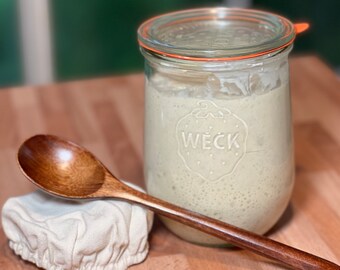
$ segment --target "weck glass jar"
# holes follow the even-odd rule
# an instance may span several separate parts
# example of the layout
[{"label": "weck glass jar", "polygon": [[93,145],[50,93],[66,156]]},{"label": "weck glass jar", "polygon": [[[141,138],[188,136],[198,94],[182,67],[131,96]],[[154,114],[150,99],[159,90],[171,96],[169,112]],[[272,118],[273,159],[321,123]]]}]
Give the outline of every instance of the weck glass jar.
[{"label": "weck glass jar", "polygon": [[[265,233],[275,224],[286,208],[291,195],[294,179],[293,145],[290,100],[288,55],[291,50],[293,41],[296,35],[294,24],[280,16],[265,12],[245,9],[206,8],[180,11],[159,16],[142,23],[138,31],[139,44],[145,59],[146,86],[145,90],[145,177],[148,193],[183,207],[260,234]],[[224,244],[222,241],[162,217],[166,226],[173,232],[182,238],[199,244],[216,245]]]}]

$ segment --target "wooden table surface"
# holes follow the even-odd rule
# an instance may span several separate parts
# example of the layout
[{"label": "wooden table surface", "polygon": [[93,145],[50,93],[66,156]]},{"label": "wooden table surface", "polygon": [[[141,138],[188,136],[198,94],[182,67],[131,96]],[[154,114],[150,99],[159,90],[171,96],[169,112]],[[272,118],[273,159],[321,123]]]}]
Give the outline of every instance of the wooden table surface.
[{"label": "wooden table surface", "polygon": [[[28,137],[38,133],[54,134],[78,142],[93,151],[117,176],[138,184],[143,185],[142,167],[143,161],[143,109],[144,105],[143,78],[142,74],[89,80],[35,87],[22,87],[0,90],[0,208],[9,197],[27,193],[35,189],[21,174],[16,163],[16,151],[21,142]],[[340,260],[340,82],[332,71],[316,57],[312,56],[291,58],[291,79],[295,142],[296,146],[296,184],[290,205],[277,225],[268,233],[269,237],[320,256],[339,264]],[[179,239],[170,233],[157,220],[150,235],[150,252],[148,258],[140,264],[130,268],[134,270],[155,269],[201,270],[244,269],[287,269],[277,263],[239,249],[212,248],[197,246]],[[0,226],[0,269],[37,269],[34,265],[23,261],[13,254],[9,247],[3,231]]]}]

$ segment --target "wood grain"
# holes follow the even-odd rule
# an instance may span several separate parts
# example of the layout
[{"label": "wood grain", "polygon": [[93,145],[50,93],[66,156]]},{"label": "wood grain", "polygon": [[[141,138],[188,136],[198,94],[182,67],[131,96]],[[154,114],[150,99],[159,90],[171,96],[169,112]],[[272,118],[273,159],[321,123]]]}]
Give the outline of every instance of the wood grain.
[{"label": "wood grain", "polygon": [[[16,150],[23,140],[38,133],[51,133],[82,144],[97,155],[117,176],[143,186],[142,166],[143,118],[143,78],[141,74],[120,77],[114,77],[44,86],[12,88],[0,91],[0,206],[10,197],[27,193],[35,188],[20,173],[15,160]],[[315,56],[291,58],[291,82],[296,151],[296,184],[290,206],[277,225],[268,234],[272,238],[323,257],[336,263],[340,264],[340,195],[340,82],[332,71]],[[274,262],[238,249],[208,248],[194,245],[181,240],[168,231],[157,221],[150,236],[150,254],[144,263],[130,269],[167,269],[166,265],[176,265],[175,269],[287,269]],[[32,265],[21,260],[10,251],[2,230],[0,230],[0,269],[38,269]],[[174,264],[172,258],[178,263]]]}]

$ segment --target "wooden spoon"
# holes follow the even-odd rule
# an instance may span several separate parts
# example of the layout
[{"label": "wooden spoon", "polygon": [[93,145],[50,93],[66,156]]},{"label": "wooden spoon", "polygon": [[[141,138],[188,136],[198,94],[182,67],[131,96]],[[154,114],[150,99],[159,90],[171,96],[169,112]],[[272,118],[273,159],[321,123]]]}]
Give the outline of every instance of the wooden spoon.
[{"label": "wooden spoon", "polygon": [[340,270],[339,266],[329,261],[270,239],[185,209],[174,205],[138,191],[133,189],[119,181],[95,156],[85,149],[71,142],[63,140],[55,136],[47,135],[37,135],[25,141],[21,146],[18,152],[18,161],[22,171],[28,179],[42,189],[52,194],[66,198],[79,199],[86,199],[115,198],[125,200],[145,206],[157,213],[229,242],[239,247],[281,262],[296,269],[335,269]]}]

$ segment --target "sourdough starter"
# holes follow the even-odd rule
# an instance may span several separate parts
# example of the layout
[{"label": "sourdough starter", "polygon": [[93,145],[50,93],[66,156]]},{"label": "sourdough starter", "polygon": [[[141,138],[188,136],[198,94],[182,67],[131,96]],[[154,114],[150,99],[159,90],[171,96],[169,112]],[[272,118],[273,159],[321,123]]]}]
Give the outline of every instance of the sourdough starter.
[{"label": "sourdough starter", "polygon": [[[225,84],[218,76],[211,74],[194,79],[189,77],[176,79],[161,73],[157,73],[151,76],[146,86],[145,157],[145,175],[148,193],[155,196],[200,213],[261,234],[269,230],[279,218],[287,206],[293,186],[293,147],[291,131],[290,97],[288,80],[275,80],[267,89],[256,75],[250,78],[250,89],[243,89],[236,83]],[[165,225],[180,237],[195,243],[219,245],[222,241],[164,218]]]}]

